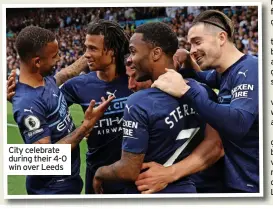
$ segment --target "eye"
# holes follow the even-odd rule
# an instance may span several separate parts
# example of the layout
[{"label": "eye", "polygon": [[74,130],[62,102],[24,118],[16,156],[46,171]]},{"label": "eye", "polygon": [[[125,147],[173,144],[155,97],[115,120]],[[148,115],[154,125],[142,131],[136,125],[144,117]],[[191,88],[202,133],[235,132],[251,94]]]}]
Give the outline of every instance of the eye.
[{"label": "eye", "polygon": [[200,45],[202,43],[200,42],[202,41],[199,40],[195,41],[196,46],[197,45]]}]

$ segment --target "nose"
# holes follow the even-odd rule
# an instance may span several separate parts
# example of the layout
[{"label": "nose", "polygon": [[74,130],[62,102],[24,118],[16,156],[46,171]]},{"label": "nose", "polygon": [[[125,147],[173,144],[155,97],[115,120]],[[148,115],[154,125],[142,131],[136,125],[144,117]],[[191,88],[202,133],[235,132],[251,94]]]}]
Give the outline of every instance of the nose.
[{"label": "nose", "polygon": [[128,89],[133,90],[131,91],[136,91],[136,82],[134,78],[130,77],[129,76],[128,85]]},{"label": "nose", "polygon": [[192,44],[190,50],[190,54],[192,55],[197,52],[197,48]]},{"label": "nose", "polygon": [[87,59],[91,58],[90,57],[90,53],[86,50],[84,54],[84,57]]},{"label": "nose", "polygon": [[131,66],[132,64],[132,60],[131,55],[127,58],[126,62],[127,66]]}]

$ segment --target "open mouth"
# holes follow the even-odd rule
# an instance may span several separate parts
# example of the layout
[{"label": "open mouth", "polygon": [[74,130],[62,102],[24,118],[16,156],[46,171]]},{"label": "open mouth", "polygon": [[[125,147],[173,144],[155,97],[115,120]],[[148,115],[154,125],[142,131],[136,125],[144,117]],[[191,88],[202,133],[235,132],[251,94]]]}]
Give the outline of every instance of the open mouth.
[{"label": "open mouth", "polygon": [[202,62],[202,60],[204,56],[198,55],[200,56],[195,56],[195,57],[197,64],[201,64]]},{"label": "open mouth", "polygon": [[95,63],[93,61],[89,61],[87,62],[88,66],[91,66]]}]

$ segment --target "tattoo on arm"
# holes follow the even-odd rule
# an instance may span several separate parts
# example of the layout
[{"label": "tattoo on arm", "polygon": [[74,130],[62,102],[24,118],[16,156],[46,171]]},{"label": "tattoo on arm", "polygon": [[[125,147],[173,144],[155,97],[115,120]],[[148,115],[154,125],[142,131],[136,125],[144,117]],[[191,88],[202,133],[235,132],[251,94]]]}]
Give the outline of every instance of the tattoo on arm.
[{"label": "tattoo on arm", "polygon": [[92,130],[88,130],[88,128],[84,126],[81,126],[77,128],[77,129],[70,133],[65,137],[58,141],[56,144],[71,144],[71,150],[73,150],[81,141],[86,135],[87,133],[91,131]]},{"label": "tattoo on arm", "polygon": [[108,166],[104,166],[98,169],[97,174],[96,172],[96,177],[102,180],[116,181],[120,180],[127,181],[135,181],[139,175],[144,158],[145,154],[136,154],[124,151],[122,151],[122,156],[120,160],[115,163]]},{"label": "tattoo on arm", "polygon": [[72,64],[67,67],[60,70],[55,76],[57,85],[59,86],[65,82],[69,79],[74,77],[78,75],[84,70],[88,67],[86,58],[82,56]]}]

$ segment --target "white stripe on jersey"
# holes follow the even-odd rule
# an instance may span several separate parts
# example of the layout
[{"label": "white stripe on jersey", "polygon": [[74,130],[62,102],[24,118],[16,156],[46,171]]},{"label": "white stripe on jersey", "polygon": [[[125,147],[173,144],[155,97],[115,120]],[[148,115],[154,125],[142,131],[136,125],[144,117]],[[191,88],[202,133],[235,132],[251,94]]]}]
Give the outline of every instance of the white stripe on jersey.
[{"label": "white stripe on jersey", "polygon": [[[185,129],[181,130],[176,139],[176,140],[180,140],[190,138],[193,134],[193,136],[195,135],[197,131],[195,130],[198,128],[192,128],[190,129]],[[199,131],[199,128],[198,129]]]},{"label": "white stripe on jersey", "polygon": [[194,128],[182,130],[178,135],[176,139],[177,140],[185,139],[188,138],[188,140],[179,147],[173,154],[164,164],[163,166],[166,167],[171,166],[177,158],[187,146],[195,135],[199,131],[200,127],[196,128]]}]

